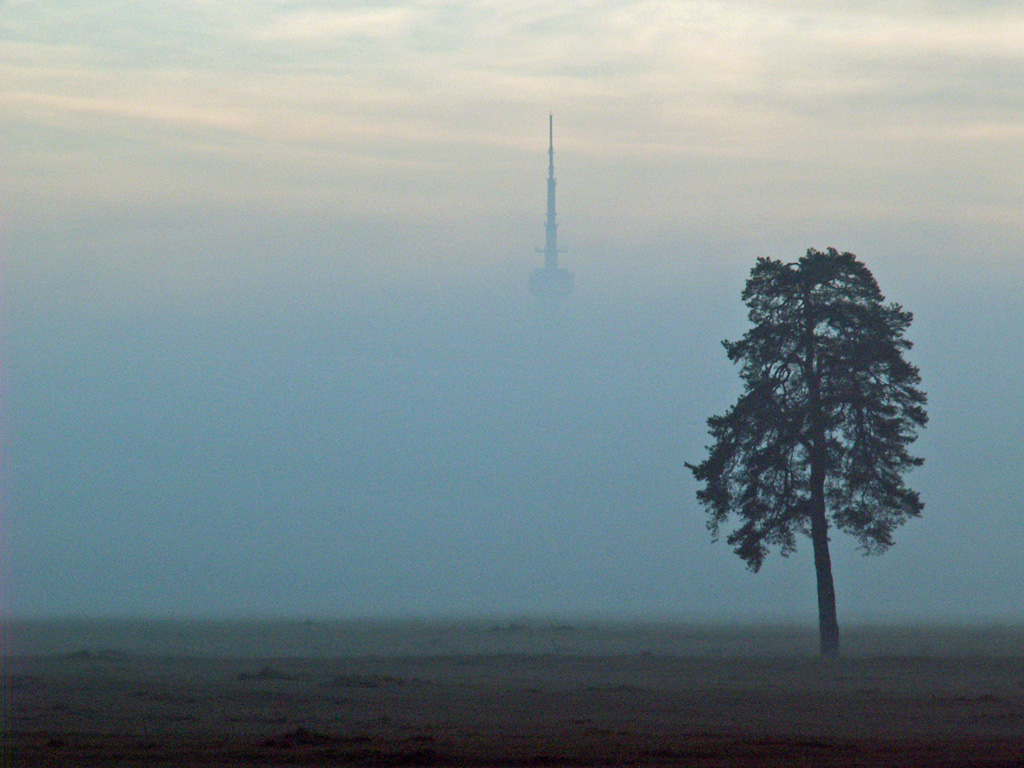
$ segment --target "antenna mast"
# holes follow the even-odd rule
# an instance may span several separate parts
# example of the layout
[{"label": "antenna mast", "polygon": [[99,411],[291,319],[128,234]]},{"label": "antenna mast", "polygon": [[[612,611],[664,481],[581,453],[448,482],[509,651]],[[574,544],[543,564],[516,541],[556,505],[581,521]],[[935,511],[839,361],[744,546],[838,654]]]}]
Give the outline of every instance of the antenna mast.
[{"label": "antenna mast", "polygon": [[533,272],[530,277],[530,287],[532,292],[543,300],[545,306],[553,306],[572,291],[573,284],[572,272],[558,266],[557,222],[556,211],[556,180],[554,174],[553,115],[549,113],[549,164],[547,182],[547,211],[545,231],[544,267]]},{"label": "antenna mast", "polygon": [[545,253],[545,269],[558,269],[558,263],[556,204],[556,180],[554,176],[553,122],[553,115],[549,114],[549,164],[547,184],[547,207]]}]

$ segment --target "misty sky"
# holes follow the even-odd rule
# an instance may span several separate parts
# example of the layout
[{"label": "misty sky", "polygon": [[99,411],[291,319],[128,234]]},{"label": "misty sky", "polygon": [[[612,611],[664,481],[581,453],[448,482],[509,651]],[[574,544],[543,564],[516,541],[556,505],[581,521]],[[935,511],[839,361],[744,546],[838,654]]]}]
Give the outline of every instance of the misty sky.
[{"label": "misty sky", "polygon": [[[797,260],[808,247],[854,251],[873,271],[887,296],[914,312],[912,361],[920,366],[932,421],[915,448],[927,463],[908,478],[927,505],[885,556],[864,558],[842,537],[833,539],[839,619],[1024,621],[1022,339],[1024,328],[1024,19],[1016,2],[688,2],[681,0],[314,2],[196,0],[8,1],[0,10],[0,180],[2,441],[1,583],[6,614],[392,616],[551,614],[814,620],[816,604],[809,546],[751,576],[725,544],[711,544],[685,462],[702,459],[708,418],[734,402],[740,384],[719,343],[746,329],[740,289],[757,256]],[[548,112],[553,112],[562,264],[575,272],[576,289],[557,321],[545,323],[525,286],[543,245]]]}]

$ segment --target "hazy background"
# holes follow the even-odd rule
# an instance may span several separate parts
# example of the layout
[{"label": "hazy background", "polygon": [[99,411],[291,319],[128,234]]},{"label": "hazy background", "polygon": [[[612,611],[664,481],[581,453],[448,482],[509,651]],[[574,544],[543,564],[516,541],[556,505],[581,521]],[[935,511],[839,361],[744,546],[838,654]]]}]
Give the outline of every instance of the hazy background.
[{"label": "hazy background", "polygon": [[[2,588],[5,615],[284,616],[534,615],[815,620],[810,547],[751,576],[725,544],[711,544],[685,462],[703,457],[706,418],[734,401],[740,385],[718,342],[746,329],[740,289],[758,255],[796,260],[808,246],[855,251],[873,270],[887,296],[916,313],[911,334],[932,420],[916,448],[927,464],[909,478],[927,505],[883,558],[862,558],[845,538],[833,540],[840,619],[1024,621],[1020,523],[1024,494],[1022,180],[1024,24],[1016,4],[967,2],[630,2],[230,2],[226,0],[25,2],[0,8],[0,178],[2,182]],[[554,111],[562,262],[576,273],[576,290],[555,324],[544,324],[525,284],[543,243],[548,111]]]}]

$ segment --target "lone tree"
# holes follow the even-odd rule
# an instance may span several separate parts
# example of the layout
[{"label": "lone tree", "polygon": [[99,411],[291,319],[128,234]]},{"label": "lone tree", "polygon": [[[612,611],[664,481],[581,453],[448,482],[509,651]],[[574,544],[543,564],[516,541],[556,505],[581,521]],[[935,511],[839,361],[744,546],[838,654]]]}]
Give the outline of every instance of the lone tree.
[{"label": "lone tree", "polygon": [[723,341],[730,360],[739,364],[745,391],[725,414],[707,419],[713,442],[703,463],[687,466],[704,486],[696,495],[709,514],[708,527],[716,541],[727,519],[735,513],[739,523],[726,538],[752,571],[758,571],[773,544],[786,556],[796,550],[796,534],[811,536],[817,584],[821,654],[831,656],[839,653],[839,633],[829,547],[829,525],[855,536],[865,554],[881,553],[893,543],[893,530],[924,509],[918,493],[904,486],[903,474],[924,461],[907,453],[927,419],[918,370],[902,356],[913,345],[902,336],[913,318],[897,304],[887,304],[870,270],[853,255],[830,249],[825,253],[811,249],[795,265],[760,257],[742,292],[753,326],[738,342]]}]

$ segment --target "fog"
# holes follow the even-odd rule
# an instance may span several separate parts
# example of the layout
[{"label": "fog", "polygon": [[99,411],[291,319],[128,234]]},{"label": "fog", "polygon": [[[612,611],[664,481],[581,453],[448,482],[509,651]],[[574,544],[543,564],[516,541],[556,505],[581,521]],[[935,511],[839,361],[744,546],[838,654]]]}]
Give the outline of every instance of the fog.
[{"label": "fog", "polygon": [[[131,292],[110,283],[107,300],[85,300],[73,285],[9,289],[6,340],[5,596],[9,615],[400,617],[522,615],[812,622],[815,601],[808,545],[788,560],[774,555],[756,576],[722,543],[711,543],[685,461],[699,461],[707,441],[705,419],[733,402],[740,384],[718,341],[739,336],[747,325],[739,293],[750,265],[708,275],[680,269],[649,278],[592,277],[582,256],[574,255],[577,289],[558,314],[546,314],[525,289],[531,257],[466,276],[440,267],[431,283],[383,270],[378,281],[313,280],[306,264],[299,280],[223,299],[128,301]],[[864,558],[842,537],[833,538],[840,619],[878,621],[1006,621],[1024,616],[1017,530],[1024,421],[1019,409],[1021,300],[979,279],[940,292],[933,277],[909,274],[890,256],[875,260],[883,290],[917,314],[909,334],[930,400],[931,423],[916,447],[927,463],[907,479],[924,497],[926,512],[899,532],[896,546],[884,556]]]},{"label": "fog", "polygon": [[[916,315],[909,333],[932,420],[915,447],[926,463],[907,478],[927,505],[883,557],[862,558],[841,535],[832,541],[840,621],[1024,621],[1020,543],[1024,422],[1021,408],[1024,228],[1020,214],[1022,23],[1016,8],[1002,3],[866,2],[627,0],[572,3],[359,2],[249,3],[92,0],[61,4],[24,0],[0,13],[0,84],[4,93],[0,300],[0,590],[4,615],[385,617],[522,615],[814,622],[814,580],[808,547],[751,575],[725,544],[711,542],[686,463],[703,458],[707,419],[735,401],[740,383],[719,342],[747,328],[740,292],[757,256],[796,261],[808,247],[853,251],[872,269],[886,295]],[[544,238],[549,114],[553,113],[561,264],[575,273],[575,289],[559,313],[547,318],[526,288]]]}]

